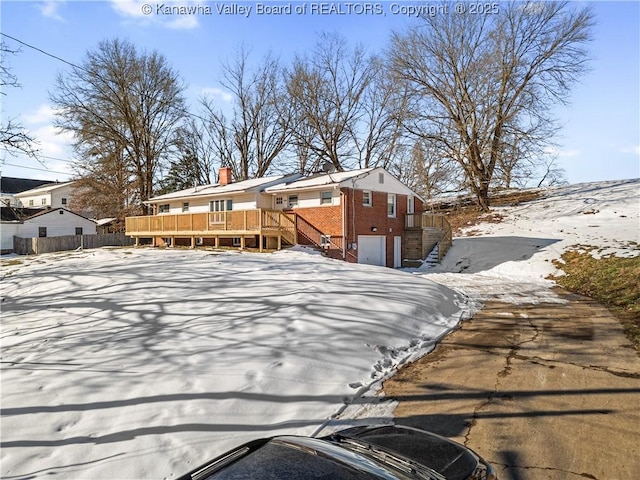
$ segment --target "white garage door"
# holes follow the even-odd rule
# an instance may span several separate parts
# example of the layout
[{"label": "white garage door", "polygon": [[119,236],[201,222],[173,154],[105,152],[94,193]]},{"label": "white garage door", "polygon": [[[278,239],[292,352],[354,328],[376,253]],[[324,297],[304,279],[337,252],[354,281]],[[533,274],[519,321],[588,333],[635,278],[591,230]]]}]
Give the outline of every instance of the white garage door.
[{"label": "white garage door", "polygon": [[386,237],[382,236],[359,235],[358,238],[358,263],[381,266],[386,266]]}]

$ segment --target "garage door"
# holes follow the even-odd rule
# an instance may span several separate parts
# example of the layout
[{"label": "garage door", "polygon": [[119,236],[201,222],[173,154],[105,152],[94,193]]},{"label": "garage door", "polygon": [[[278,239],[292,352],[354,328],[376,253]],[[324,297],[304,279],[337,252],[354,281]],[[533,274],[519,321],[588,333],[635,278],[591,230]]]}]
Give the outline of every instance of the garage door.
[{"label": "garage door", "polygon": [[386,237],[382,236],[359,235],[358,238],[358,263],[381,266],[386,266]]}]

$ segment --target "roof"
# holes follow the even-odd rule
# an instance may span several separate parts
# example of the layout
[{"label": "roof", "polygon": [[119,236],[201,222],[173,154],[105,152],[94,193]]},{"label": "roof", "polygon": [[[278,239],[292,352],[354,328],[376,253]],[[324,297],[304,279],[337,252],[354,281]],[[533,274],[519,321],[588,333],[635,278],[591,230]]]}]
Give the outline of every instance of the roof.
[{"label": "roof", "polygon": [[24,179],[25,178],[8,177],[2,176],[0,179],[0,192],[7,194],[15,194],[40,187],[41,186],[52,182],[48,180]]},{"label": "roof", "polygon": [[103,219],[99,219],[95,220],[97,226],[102,226],[107,225],[116,220],[118,219],[114,218],[101,218]]},{"label": "roof", "polygon": [[295,175],[284,175],[265,177],[247,180],[226,185],[214,184],[194,187],[154,197],[153,197],[146,202],[150,203],[154,203],[167,200],[190,197],[199,197],[233,193],[240,193],[252,190],[259,190],[270,184],[279,182],[283,180],[298,178],[301,176],[297,174]]},{"label": "roof", "polygon": [[49,183],[40,187],[24,191],[15,195],[18,197],[37,195],[51,192],[51,191],[70,186],[75,182],[66,182],[64,183]]},{"label": "roof", "polygon": [[293,181],[274,185],[265,189],[266,192],[272,192],[299,189],[316,188],[331,185],[338,185],[344,182],[361,176],[367,174],[376,168],[366,168],[363,169],[331,173],[320,173],[307,177],[298,179]]},{"label": "roof", "polygon": [[23,219],[25,220],[29,220],[43,216],[61,210],[89,221],[96,223],[96,221],[88,218],[65,208],[60,207],[58,208],[48,209],[41,211],[40,212],[30,216],[30,217]]}]

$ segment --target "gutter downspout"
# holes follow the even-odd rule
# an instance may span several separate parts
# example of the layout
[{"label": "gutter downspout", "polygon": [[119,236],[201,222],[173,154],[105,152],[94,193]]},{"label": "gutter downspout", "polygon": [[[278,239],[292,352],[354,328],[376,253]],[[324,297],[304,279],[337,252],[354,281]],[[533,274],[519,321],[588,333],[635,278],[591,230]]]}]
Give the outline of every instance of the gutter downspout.
[{"label": "gutter downspout", "polygon": [[341,203],[342,209],[342,255],[343,261],[346,261],[347,242],[346,219],[346,196],[342,190],[340,190]]}]

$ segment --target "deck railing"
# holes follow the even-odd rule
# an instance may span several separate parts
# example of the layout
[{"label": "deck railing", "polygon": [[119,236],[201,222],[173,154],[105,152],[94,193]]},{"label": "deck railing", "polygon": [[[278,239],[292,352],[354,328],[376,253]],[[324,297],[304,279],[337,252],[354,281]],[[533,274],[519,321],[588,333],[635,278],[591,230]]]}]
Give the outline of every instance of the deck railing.
[{"label": "deck railing", "polygon": [[255,209],[234,211],[170,214],[162,214],[151,216],[126,217],[126,234],[130,236],[190,235],[204,236],[208,233],[216,235],[222,235],[226,232],[232,233],[279,234],[291,243],[295,243],[296,230],[295,225],[295,218],[278,210]]},{"label": "deck railing", "polygon": [[411,214],[407,214],[405,218],[405,226],[407,230],[436,229],[443,231],[440,240],[435,244],[438,249],[438,262],[440,262],[451,246],[453,241],[452,228],[450,224],[444,215],[425,213],[415,213]]},{"label": "deck railing", "polygon": [[411,214],[407,214],[405,218],[405,228],[410,229],[435,228],[445,230],[450,229],[449,223],[444,215],[438,215],[426,213],[415,213]]}]

